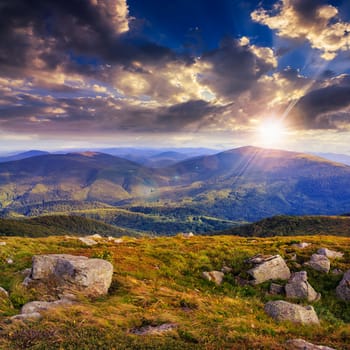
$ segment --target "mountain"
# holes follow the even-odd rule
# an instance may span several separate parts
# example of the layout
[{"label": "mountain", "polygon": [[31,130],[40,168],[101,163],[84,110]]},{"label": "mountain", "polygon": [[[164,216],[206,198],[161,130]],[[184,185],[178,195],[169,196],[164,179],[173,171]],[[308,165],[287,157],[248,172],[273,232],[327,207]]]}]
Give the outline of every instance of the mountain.
[{"label": "mountain", "polygon": [[151,170],[143,167],[136,163],[120,158],[105,154],[92,152],[74,153],[63,155],[52,154],[29,158],[17,161],[2,163],[0,167],[0,199],[3,207],[10,205],[25,205],[49,201],[69,200],[92,201],[96,200],[102,202],[109,203],[135,196],[144,195],[152,190],[155,180]]},{"label": "mountain", "polygon": [[315,153],[315,155],[317,155],[326,159],[337,162],[342,163],[348,165],[350,165],[350,155],[343,154],[329,153]]},{"label": "mountain", "polygon": [[[132,210],[136,207],[138,212],[145,214],[153,207],[158,219],[170,223],[169,215],[174,221],[174,225],[180,221],[187,223],[180,230],[190,229],[194,226],[189,223],[206,218],[224,220],[224,227],[231,221],[252,222],[263,218],[281,214],[290,215],[334,215],[350,211],[350,166],[334,162],[312,155],[286,151],[265,149],[248,146],[214,154],[184,160],[163,168],[150,168],[122,158],[96,152],[85,152],[60,155],[51,154],[0,164],[0,202],[4,211],[13,211],[25,214],[28,207],[39,206],[45,207],[47,203],[71,202],[88,203],[92,202]],[[156,233],[163,233],[170,226],[166,225]],[[152,232],[152,225],[141,224]],[[99,213],[109,209],[98,208]],[[183,214],[184,210],[188,212],[187,216]],[[141,228],[132,226],[135,230]]]},{"label": "mountain", "polygon": [[37,150],[32,150],[24,152],[9,156],[4,157],[0,157],[0,163],[24,159],[37,156],[46,155],[50,153],[48,152]]},{"label": "mountain", "polygon": [[264,219],[252,224],[248,224],[217,232],[218,235],[225,234],[249,237],[262,237],[285,236],[319,235],[329,235],[350,237],[350,218],[348,215],[340,216],[288,216],[282,215]]}]

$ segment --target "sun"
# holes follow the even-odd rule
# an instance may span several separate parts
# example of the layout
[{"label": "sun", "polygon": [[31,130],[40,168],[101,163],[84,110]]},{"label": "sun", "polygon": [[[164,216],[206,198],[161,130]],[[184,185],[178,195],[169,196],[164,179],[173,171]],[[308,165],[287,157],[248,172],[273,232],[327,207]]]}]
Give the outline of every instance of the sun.
[{"label": "sun", "polygon": [[285,135],[285,129],[283,125],[280,121],[272,120],[265,120],[259,125],[258,130],[260,141],[262,143],[265,145],[275,145],[280,143],[283,139]]}]

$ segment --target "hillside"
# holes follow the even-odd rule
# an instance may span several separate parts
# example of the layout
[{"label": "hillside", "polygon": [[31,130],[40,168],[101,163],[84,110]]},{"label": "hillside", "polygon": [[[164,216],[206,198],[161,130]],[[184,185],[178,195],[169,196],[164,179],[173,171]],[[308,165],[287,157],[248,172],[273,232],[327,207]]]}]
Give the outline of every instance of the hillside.
[{"label": "hillside", "polygon": [[125,235],[132,236],[137,236],[141,234],[141,232],[137,232],[131,229],[127,230],[98,221],[79,216],[65,215],[51,215],[25,219],[0,219],[0,236],[12,236],[35,237],[45,237],[57,235],[88,235],[99,234],[103,236],[112,236],[117,237]]},{"label": "hillside", "polygon": [[350,237],[350,219],[349,215],[339,216],[283,216],[283,215],[264,219],[255,223],[234,227],[228,230],[217,232],[217,234],[226,234],[243,236],[248,237],[262,237],[285,236],[318,235],[329,235]]},{"label": "hillside", "polygon": [[[154,169],[120,158],[105,154],[93,152],[74,153],[63,155],[45,155],[13,162],[1,163],[0,168],[0,203],[2,207],[2,216],[19,214],[30,215],[31,208],[35,207],[37,212],[58,212],[53,208],[48,210],[48,203],[83,203],[88,208],[87,203],[99,203],[99,206],[111,207],[133,211],[133,207],[142,208],[142,213],[155,209],[162,220],[167,220],[167,213],[171,207],[175,213],[179,209],[197,212],[197,216],[212,218],[220,221],[249,222],[279,214],[292,215],[334,215],[350,211],[350,167],[307,154],[250,147],[243,147],[209,156],[200,156],[179,162],[167,167]],[[155,232],[164,233],[164,228],[155,228]],[[180,230],[191,230],[191,225],[185,226]],[[175,214],[176,221],[183,220]],[[152,221],[147,229],[152,231]],[[63,214],[70,212],[69,205],[66,210]]]},{"label": "hillside", "polygon": [[[264,312],[264,305],[267,301],[285,297],[268,294],[270,282],[255,286],[243,283],[248,267],[246,259],[259,253],[278,254],[285,258],[292,271],[300,269],[297,264],[305,262],[320,246],[346,253],[343,259],[332,261],[332,267],[345,271],[350,268],[350,238],[317,236],[261,238],[256,239],[227,236],[184,238],[179,236],[170,238],[142,239],[125,238],[118,244],[103,239],[97,246],[87,247],[72,237],[29,238],[11,237],[2,237],[1,258],[0,285],[10,292],[9,300],[2,299],[0,314],[0,349],[5,350],[43,350],[74,349],[105,350],[110,349],[127,350],[131,349],[196,350],[244,350],[248,349],[287,350],[286,340],[301,338],[313,343],[346,350],[350,347],[349,318],[350,313],[349,304],[336,299],[334,290],[342,276],[330,273],[324,274],[307,268],[309,282],[322,295],[321,300],[312,303],[321,321],[319,326],[301,326],[286,322],[276,322]],[[93,300],[85,298],[79,300],[78,304],[44,313],[41,320],[9,322],[9,317],[18,313],[22,305],[29,301],[42,297],[40,290],[26,290],[21,283],[24,278],[22,270],[31,266],[32,255],[46,253],[63,253],[93,257],[103,257],[109,259],[114,265],[112,285],[107,296]],[[232,267],[232,271],[225,275],[222,285],[218,286],[201,278],[202,271],[219,270],[224,266]],[[136,333],[148,326],[157,326],[170,323],[175,326],[172,330],[158,334],[140,335]],[[292,247],[294,243],[302,240],[312,244],[303,250]],[[288,260],[295,254],[297,261]],[[12,264],[5,263],[8,258],[13,260]]]}]

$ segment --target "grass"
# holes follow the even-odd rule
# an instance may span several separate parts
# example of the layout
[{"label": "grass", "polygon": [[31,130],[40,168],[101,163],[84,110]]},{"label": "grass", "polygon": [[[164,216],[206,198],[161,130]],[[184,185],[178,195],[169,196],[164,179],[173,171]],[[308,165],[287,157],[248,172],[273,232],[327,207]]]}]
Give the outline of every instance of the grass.
[{"label": "grass", "polygon": [[[350,306],[336,299],[334,290],[341,277],[330,274],[322,274],[308,269],[309,280],[313,287],[322,294],[321,300],[314,305],[321,321],[320,326],[301,326],[288,323],[277,323],[264,313],[263,306],[269,300],[276,298],[267,294],[270,282],[258,286],[240,285],[238,277],[244,277],[248,266],[244,263],[245,259],[258,253],[279,254],[286,258],[295,253],[299,263],[306,261],[320,246],[345,252],[345,258],[332,262],[332,268],[339,268],[344,271],[350,268],[350,238],[325,236],[257,238],[247,238],[231,236],[197,237],[187,238],[176,236],[168,238],[124,238],[122,243],[116,244],[106,240],[94,247],[86,247],[74,238],[62,237],[33,238],[3,237],[7,244],[0,247],[0,284],[10,292],[11,303],[4,301],[0,302],[0,349],[58,349],[119,349],[208,349],[287,349],[285,343],[288,339],[299,338],[340,349],[350,349]],[[20,285],[23,278],[22,270],[31,266],[31,257],[35,254],[64,253],[109,259],[114,265],[113,281],[108,295],[94,300],[83,300],[77,305],[45,314],[40,321],[8,322],[8,317],[19,312],[19,308],[26,302],[38,298],[39,291],[27,290]],[[178,324],[177,329],[158,335],[143,336],[132,334],[130,330],[147,325],[159,325],[168,322]],[[226,275],[222,286],[217,286],[201,278],[201,271],[214,269],[220,270],[224,264],[233,268],[233,275]],[[292,248],[292,243],[303,240],[313,244],[302,250]],[[12,257],[14,264],[7,264],[6,259]],[[296,270],[295,263],[289,262],[291,269]]]}]

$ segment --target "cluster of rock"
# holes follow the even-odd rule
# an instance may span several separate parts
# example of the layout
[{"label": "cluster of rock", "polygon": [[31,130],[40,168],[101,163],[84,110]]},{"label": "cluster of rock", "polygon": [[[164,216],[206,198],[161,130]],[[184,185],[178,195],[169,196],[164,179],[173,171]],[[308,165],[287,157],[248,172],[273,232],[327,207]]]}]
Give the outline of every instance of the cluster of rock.
[{"label": "cluster of rock", "polygon": [[[284,259],[279,255],[265,255],[259,254],[245,261],[247,264],[254,265],[247,272],[253,279],[248,283],[255,285],[263,283],[267,281],[282,280],[287,281],[284,286],[280,284],[272,282],[270,286],[270,293],[284,295],[289,299],[307,300],[309,302],[316,302],[321,298],[321,294],[316,291],[308,281],[307,275],[306,271],[291,272]],[[314,309],[311,305],[303,306],[282,300],[268,302],[265,306],[265,312],[277,321],[290,321],[295,323],[310,324],[319,324],[319,319]],[[343,253],[330,250],[326,248],[320,248],[304,265],[320,272],[328,273],[331,265],[330,259],[343,258]],[[350,269],[344,275],[342,280],[336,289],[337,296],[341,299],[346,301],[350,301]],[[219,271],[206,271],[202,273],[202,277],[219,285],[221,285],[225,273],[231,272],[230,268],[226,267]],[[304,242],[293,246],[297,248],[304,249],[310,245]],[[322,347],[316,347],[313,349],[322,349]]]},{"label": "cluster of rock", "polygon": [[96,297],[107,293],[112,281],[113,267],[111,263],[102,259],[90,259],[84,256],[77,256],[65,254],[49,254],[47,255],[38,255],[33,257],[32,262],[32,266],[29,276],[26,277],[23,283],[25,286],[34,287],[41,284],[51,287],[51,296],[59,295],[60,299],[52,301],[34,301],[26,304],[22,307],[20,315],[15,315],[12,319],[41,318],[41,312],[65,305],[72,305],[77,295],[92,297]]}]

